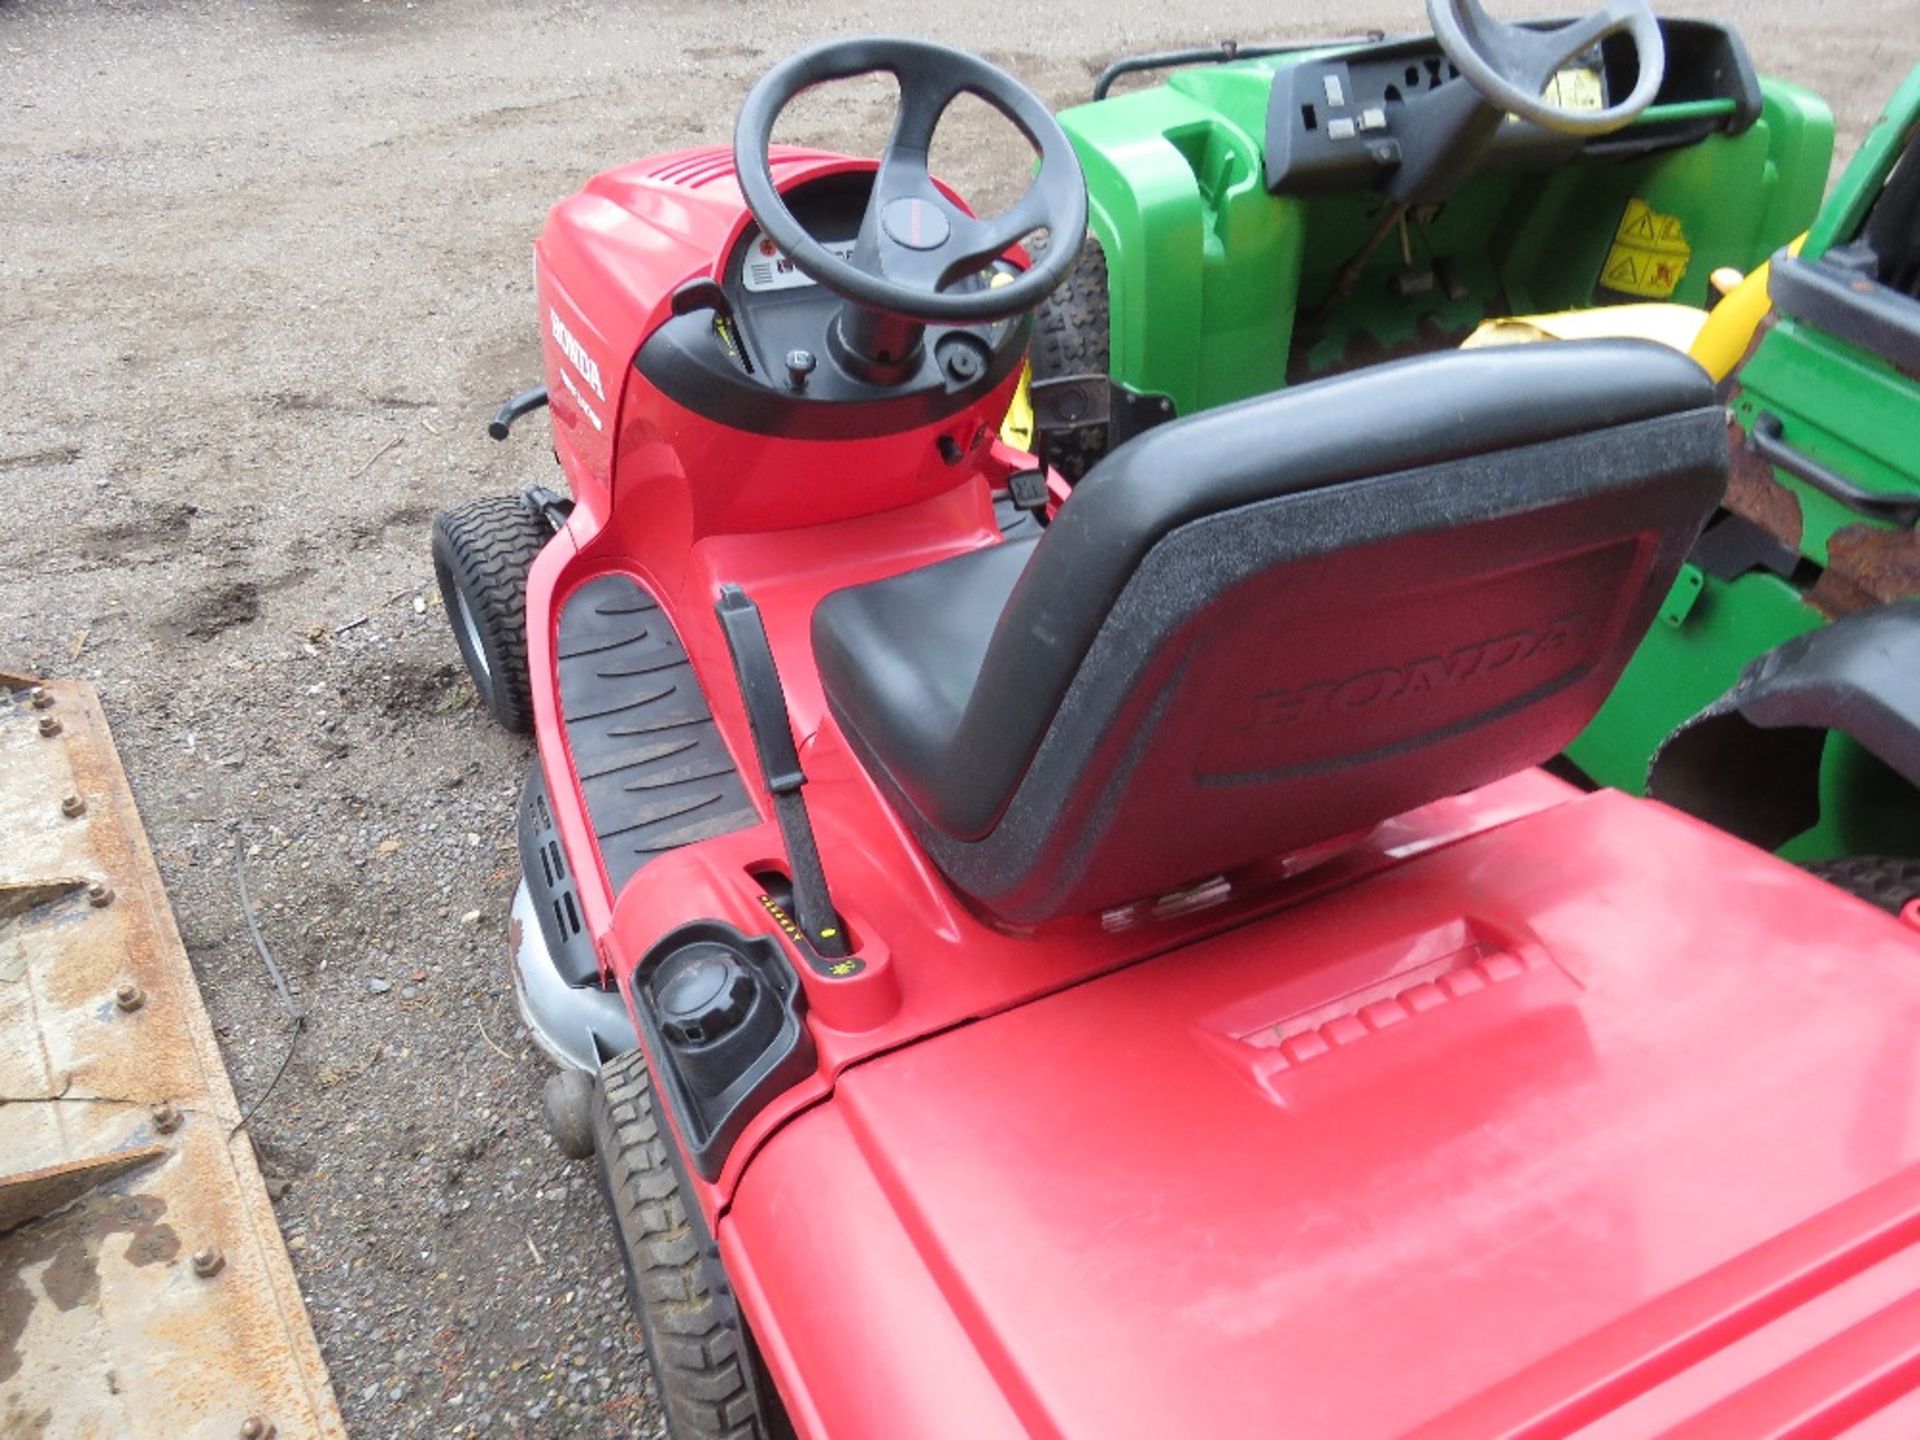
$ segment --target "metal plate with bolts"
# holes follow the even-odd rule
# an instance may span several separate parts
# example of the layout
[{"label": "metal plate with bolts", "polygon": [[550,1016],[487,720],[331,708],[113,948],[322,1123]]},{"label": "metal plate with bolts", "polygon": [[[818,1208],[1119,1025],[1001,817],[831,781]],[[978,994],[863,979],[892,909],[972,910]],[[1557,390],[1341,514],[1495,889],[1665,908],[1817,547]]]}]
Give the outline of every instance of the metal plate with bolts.
[{"label": "metal plate with bolts", "polygon": [[234,1132],[240,1113],[99,703],[89,686],[0,674],[0,1436],[273,1438],[345,1437],[340,1415],[248,1137]]}]

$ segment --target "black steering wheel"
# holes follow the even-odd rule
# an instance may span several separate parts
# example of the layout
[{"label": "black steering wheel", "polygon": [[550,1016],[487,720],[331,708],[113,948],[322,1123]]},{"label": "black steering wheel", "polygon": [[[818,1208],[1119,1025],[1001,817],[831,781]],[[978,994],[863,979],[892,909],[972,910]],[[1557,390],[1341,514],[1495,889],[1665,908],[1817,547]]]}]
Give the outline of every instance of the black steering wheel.
[{"label": "black steering wheel", "polygon": [[[918,322],[964,324],[997,321],[1030,310],[1067,277],[1084,239],[1087,211],[1084,178],[1072,146],[1041,100],[1005,72],[963,51],[918,40],[874,37],[828,42],[800,52],[775,65],[750,91],[738,117],[734,160],[743,197],[756,220],[801,273],[859,306]],[[850,259],[835,257],[797,222],[775,185],[769,160],[772,129],[781,112],[800,92],[824,82],[884,72],[894,76],[899,86],[899,110]],[[982,99],[1015,126],[1039,156],[1039,166],[1023,196],[1001,214],[984,219],[969,215],[934,184],[927,169],[929,150],[939,119],[963,92]],[[949,288],[984,269],[1020,239],[1044,227],[1053,237],[1043,259],[1006,284]]]},{"label": "black steering wheel", "polygon": [[[1495,107],[1557,133],[1573,135],[1605,134],[1623,127],[1644,111],[1655,98],[1664,76],[1665,50],[1660,25],[1645,0],[1608,0],[1603,10],[1549,29],[1504,22],[1488,14],[1477,0],[1428,0],[1429,18],[1440,45],[1465,78]],[[1630,36],[1636,52],[1639,79],[1626,99],[1595,111],[1546,102],[1541,92],[1566,63],[1606,37],[1623,32]]]}]

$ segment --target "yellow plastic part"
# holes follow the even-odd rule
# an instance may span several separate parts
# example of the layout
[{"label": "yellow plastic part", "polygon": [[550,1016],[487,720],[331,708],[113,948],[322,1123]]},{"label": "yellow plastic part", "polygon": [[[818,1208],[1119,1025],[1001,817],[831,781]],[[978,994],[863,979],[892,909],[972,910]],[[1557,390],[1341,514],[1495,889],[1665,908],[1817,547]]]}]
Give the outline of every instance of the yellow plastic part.
[{"label": "yellow plastic part", "polygon": [[[1636,338],[1650,340],[1689,354],[1718,382],[1726,377],[1744,357],[1769,306],[1767,287],[1770,265],[1763,263],[1734,286],[1709,312],[1691,306],[1669,303],[1626,304],[1532,316],[1495,318],[1482,323],[1461,348],[1474,348],[1557,339]],[[1787,246],[1789,254],[1798,254],[1805,237],[1804,233]]]},{"label": "yellow plastic part", "polygon": [[1004,442],[1030,454],[1034,452],[1035,421],[1030,392],[1031,366],[1023,364],[1018,385],[1000,429],[1000,436]]},{"label": "yellow plastic part", "polygon": [[[1747,353],[1756,332],[1770,305],[1767,289],[1770,263],[1762,263],[1715,305],[1690,346],[1688,353],[1706,369],[1716,382],[1725,378]],[[1789,244],[1788,253],[1797,256],[1806,238],[1804,233]]]},{"label": "yellow plastic part", "polygon": [[1462,345],[1466,349],[1551,339],[1636,338],[1650,340],[1680,351],[1689,351],[1708,318],[1707,312],[1692,306],[1669,303],[1637,303],[1522,317],[1501,318],[1485,321]]}]

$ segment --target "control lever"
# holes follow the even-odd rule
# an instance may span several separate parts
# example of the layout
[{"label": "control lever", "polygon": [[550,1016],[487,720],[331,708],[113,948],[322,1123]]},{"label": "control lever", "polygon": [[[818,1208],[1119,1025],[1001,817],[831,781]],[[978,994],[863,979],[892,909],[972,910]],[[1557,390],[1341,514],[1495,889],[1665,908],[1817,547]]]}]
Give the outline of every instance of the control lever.
[{"label": "control lever", "polygon": [[1008,478],[1008,493],[1015,507],[1028,514],[1043,528],[1048,524],[1048,509],[1050,498],[1047,481],[1047,470],[1037,467],[1012,473]]},{"label": "control lever", "polygon": [[784,693],[758,607],[738,585],[723,585],[715,610],[728,644],[763,777],[772,798],[792,876],[794,921],[820,956],[832,959],[848,954],[844,928],[832,903],[802,792],[805,781],[793,737]]}]

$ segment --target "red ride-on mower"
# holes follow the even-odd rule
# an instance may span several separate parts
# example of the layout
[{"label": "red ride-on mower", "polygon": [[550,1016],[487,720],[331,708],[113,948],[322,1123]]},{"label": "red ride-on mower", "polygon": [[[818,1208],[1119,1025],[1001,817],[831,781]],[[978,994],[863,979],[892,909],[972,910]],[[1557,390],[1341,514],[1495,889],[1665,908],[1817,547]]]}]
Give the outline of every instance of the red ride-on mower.
[{"label": "red ride-on mower", "polygon": [[[748,97],[732,149],[689,150],[604,174],[554,211],[536,255],[554,442],[570,491],[443,518],[440,565],[484,692],[530,704],[539,746],[521,817],[525,881],[514,906],[515,981],[531,1028],[581,1092],[671,1429],[676,1436],[1000,1436],[1756,1434],[1920,1431],[1920,940],[1907,925],[1657,803],[1570,787],[1539,770],[1591,717],[1650,621],[1725,480],[1724,418],[1706,376],[1680,354],[1628,340],[1448,353],[1332,378],[1155,428],[1104,458],[1063,502],[994,439],[1027,343],[1026,314],[1079,250],[1086,208],[1073,153],[1037,98],[982,61],[917,41],[825,44],[778,65]],[[1028,194],[999,219],[977,219],[926,171],[937,119],[965,91],[1007,116],[1041,157]],[[879,162],[769,145],[780,109],[809,85],[879,71],[898,79],[900,116]],[[1016,242],[1044,227],[1054,244],[1031,268]]]}]

